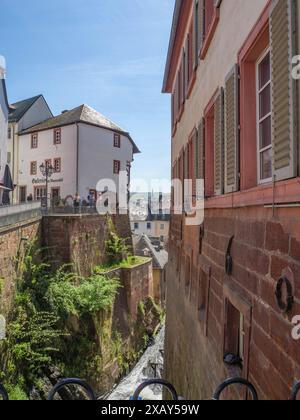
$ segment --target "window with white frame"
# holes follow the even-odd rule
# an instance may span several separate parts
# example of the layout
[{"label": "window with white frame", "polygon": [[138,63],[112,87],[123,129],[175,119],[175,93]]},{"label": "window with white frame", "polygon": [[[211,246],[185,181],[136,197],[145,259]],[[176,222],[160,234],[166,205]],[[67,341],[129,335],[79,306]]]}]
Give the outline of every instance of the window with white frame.
[{"label": "window with white frame", "polygon": [[36,201],[38,201],[42,200],[42,198],[46,197],[46,187],[36,187],[34,191],[34,197]]},{"label": "window with white frame", "polygon": [[258,116],[257,120],[258,122],[257,126],[258,148],[258,179],[260,183],[270,181],[272,178],[272,126],[271,119],[272,115],[271,96],[271,75],[270,54],[270,50],[267,50],[259,60],[257,64],[257,112]]}]

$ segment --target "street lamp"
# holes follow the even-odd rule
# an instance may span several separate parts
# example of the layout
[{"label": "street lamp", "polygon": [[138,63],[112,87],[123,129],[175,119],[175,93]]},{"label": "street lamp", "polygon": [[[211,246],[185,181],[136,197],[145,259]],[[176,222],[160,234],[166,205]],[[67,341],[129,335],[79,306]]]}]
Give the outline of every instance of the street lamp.
[{"label": "street lamp", "polygon": [[49,179],[51,178],[55,171],[54,167],[50,164],[46,164],[44,163],[40,165],[40,171],[43,176],[46,180],[46,210],[48,210],[48,187]]}]

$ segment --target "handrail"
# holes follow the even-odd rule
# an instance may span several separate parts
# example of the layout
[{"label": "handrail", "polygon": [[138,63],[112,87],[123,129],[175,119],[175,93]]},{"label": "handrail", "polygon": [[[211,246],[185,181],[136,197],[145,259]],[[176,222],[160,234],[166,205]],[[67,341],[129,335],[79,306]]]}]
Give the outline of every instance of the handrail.
[{"label": "handrail", "polygon": [[0,395],[2,398],[2,400],[7,401],[9,400],[9,397],[7,392],[4,386],[0,384]]},{"label": "handrail", "polygon": [[53,388],[50,392],[47,399],[49,401],[53,401],[55,396],[60,390],[69,385],[74,385],[79,386],[86,390],[87,393],[90,400],[95,401],[97,400],[96,396],[91,386],[84,380],[79,379],[75,378],[68,378],[60,381]]},{"label": "handrail", "polygon": [[179,399],[178,395],[176,390],[172,384],[162,379],[152,379],[154,380],[150,380],[146,381],[137,388],[132,398],[133,401],[138,401],[141,393],[144,389],[152,385],[161,385],[169,390],[172,396],[173,400],[178,401]]},{"label": "handrail", "polygon": [[300,381],[296,383],[293,388],[292,391],[290,400],[292,401],[296,401],[297,399],[298,394],[300,391]]},{"label": "handrail", "polygon": [[213,396],[212,400],[215,401],[219,401],[222,393],[223,393],[225,389],[232,385],[242,385],[247,387],[252,395],[254,401],[258,401],[258,395],[256,390],[254,386],[248,381],[242,378],[232,378],[225,381],[218,387]]}]

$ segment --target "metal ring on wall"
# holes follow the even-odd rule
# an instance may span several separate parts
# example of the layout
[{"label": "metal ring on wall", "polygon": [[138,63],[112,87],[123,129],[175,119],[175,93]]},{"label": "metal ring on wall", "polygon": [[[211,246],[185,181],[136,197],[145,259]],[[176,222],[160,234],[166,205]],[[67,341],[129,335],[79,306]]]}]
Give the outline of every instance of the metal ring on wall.
[{"label": "metal ring on wall", "polygon": [[0,384],[0,397],[2,397],[2,400],[7,401],[9,400],[9,397],[7,392],[3,385]]},{"label": "metal ring on wall", "polygon": [[145,382],[138,387],[133,396],[132,400],[137,401],[139,400],[140,395],[144,389],[152,385],[161,385],[169,390],[172,396],[173,400],[177,401],[179,400],[177,392],[173,385],[166,381],[162,379],[154,379]]},{"label": "metal ring on wall", "polygon": [[253,401],[258,401],[258,395],[256,390],[254,386],[248,381],[242,378],[233,378],[225,381],[219,386],[215,392],[213,397],[212,400],[217,401],[219,401],[222,393],[224,392],[224,390],[230,386],[235,385],[241,385],[246,386],[252,395]]},{"label": "metal ring on wall", "polygon": [[[293,287],[290,281],[287,277],[281,277],[277,283],[276,287],[276,291],[275,293],[277,304],[280,310],[286,313],[290,312],[293,307],[294,303]],[[283,300],[283,296],[282,289],[284,284],[286,285],[287,291],[287,299],[285,303]]]},{"label": "metal ring on wall", "polygon": [[292,392],[290,400],[292,401],[296,401],[297,399],[298,394],[300,391],[300,380],[299,382],[295,384],[292,390]]},{"label": "metal ring on wall", "polygon": [[88,396],[90,400],[95,401],[97,400],[96,396],[93,390],[89,384],[86,381],[74,378],[69,378],[67,379],[61,380],[50,392],[48,397],[48,401],[53,401],[56,394],[63,388],[69,385],[75,385],[81,387],[86,391]]}]

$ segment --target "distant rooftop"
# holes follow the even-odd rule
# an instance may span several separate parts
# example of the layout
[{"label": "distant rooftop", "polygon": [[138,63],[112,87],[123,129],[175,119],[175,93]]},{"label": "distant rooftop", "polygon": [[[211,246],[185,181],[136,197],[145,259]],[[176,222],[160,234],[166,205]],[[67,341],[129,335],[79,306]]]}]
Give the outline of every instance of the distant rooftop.
[{"label": "distant rooftop", "polygon": [[10,105],[9,120],[9,122],[13,123],[14,122],[18,122],[33,105],[38,99],[42,97],[42,95],[39,95],[34,97],[20,101]]},{"label": "distant rooftop", "polygon": [[168,252],[165,250],[155,246],[151,241],[151,239],[146,235],[134,235],[133,238],[135,253],[138,255],[143,255],[144,251],[147,250],[151,256],[153,260],[153,267],[159,269],[163,270],[168,262]]},{"label": "distant rooftop", "polygon": [[124,134],[130,140],[133,145],[135,154],[140,152],[138,148],[132,139],[128,132],[127,132],[94,109],[87,105],[84,104],[80,106],[69,111],[65,111],[59,115],[55,117],[49,119],[41,123],[23,131],[19,134],[22,135],[29,134],[34,132],[47,130],[77,123],[84,123],[104,128]]}]

